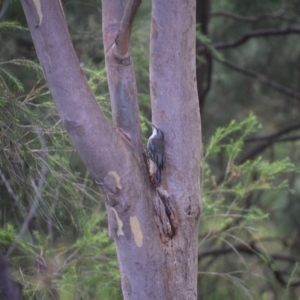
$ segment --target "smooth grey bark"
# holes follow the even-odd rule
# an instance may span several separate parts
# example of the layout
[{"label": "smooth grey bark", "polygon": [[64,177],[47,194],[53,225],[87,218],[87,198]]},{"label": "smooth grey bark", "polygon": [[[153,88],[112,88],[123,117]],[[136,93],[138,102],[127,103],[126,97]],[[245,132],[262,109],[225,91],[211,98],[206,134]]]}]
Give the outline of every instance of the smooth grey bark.
[{"label": "smooth grey bark", "polygon": [[196,299],[198,222],[200,213],[200,117],[197,97],[195,67],[195,0],[153,1],[151,43],[151,88],[153,123],[164,131],[166,139],[166,161],[161,185],[156,187],[151,184],[143,155],[136,88],[132,64],[128,48],[131,28],[127,21],[131,22],[140,1],[103,0],[103,26],[107,72],[115,127],[108,122],[95,99],[81,70],[70,39],[60,1],[39,0],[21,0],[40,62],[52,95],[64,125],[72,142],[83,161],[103,192],[108,213],[110,235],[115,239],[121,275],[124,299]]},{"label": "smooth grey bark", "polygon": [[171,299],[196,299],[197,262],[198,224],[200,212],[200,145],[201,141],[200,118],[197,90],[195,56],[195,23],[196,1],[192,0],[152,0],[152,15],[150,61],[151,98],[152,110],[155,125],[164,130],[166,143],[166,166],[163,177],[163,186],[176,205],[176,216],[178,225],[177,232],[165,249],[170,257],[169,264],[170,277],[174,284]]},{"label": "smooth grey bark", "polygon": [[130,139],[139,153],[143,153],[142,136],[139,117],[139,112],[137,91],[132,59],[129,49],[130,36],[133,20],[141,0],[132,0],[128,1],[126,6],[124,0],[102,0],[102,25],[107,77],[111,103],[113,119],[116,126],[121,129],[126,136]]}]

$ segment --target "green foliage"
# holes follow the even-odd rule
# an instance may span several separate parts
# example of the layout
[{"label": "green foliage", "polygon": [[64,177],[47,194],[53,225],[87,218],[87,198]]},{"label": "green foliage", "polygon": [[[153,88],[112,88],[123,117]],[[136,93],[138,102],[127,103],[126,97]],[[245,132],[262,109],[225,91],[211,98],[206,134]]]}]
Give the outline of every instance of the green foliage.
[{"label": "green foliage", "polygon": [[[15,271],[14,273],[19,282],[26,285],[25,293],[28,298],[35,297],[47,297],[52,293],[56,293],[62,299],[94,299],[100,297],[103,299],[117,299],[121,297],[119,273],[115,253],[115,249],[112,240],[108,237],[106,229],[99,226],[105,217],[103,213],[88,214],[83,214],[76,221],[78,225],[77,239],[73,242],[64,238],[65,234],[61,234],[56,240],[53,247],[49,247],[49,237],[39,235],[38,242],[39,246],[34,249],[28,244],[28,248],[23,247],[23,251],[27,253],[28,258],[32,266],[34,259],[35,270],[31,268],[29,271],[25,269],[20,272]],[[23,257],[17,256],[13,259],[20,263]],[[52,278],[51,285],[47,280],[48,276]],[[65,224],[63,229],[68,230]]]},{"label": "green foliage", "polygon": [[[75,153],[58,121],[53,105],[48,100],[48,94],[44,102],[42,95],[37,95],[33,98],[39,100],[37,105],[31,100],[18,102],[11,99],[10,103],[2,106],[2,114],[13,113],[11,128],[7,128],[7,124],[3,118],[1,124],[1,139],[4,146],[1,151],[0,168],[13,194],[2,191],[4,196],[2,206],[8,212],[0,220],[6,224],[0,231],[1,245],[8,247],[15,241],[23,221],[36,195],[35,182],[40,181],[42,170],[41,160],[47,164],[47,181],[42,184],[42,192],[38,210],[35,214],[37,224],[31,232],[31,237],[28,233],[19,241],[10,261],[14,276],[24,287],[25,299],[49,297],[50,293],[57,293],[64,299],[72,299],[79,295],[84,299],[94,299],[100,296],[103,299],[120,298],[120,282],[115,250],[112,239],[108,238],[104,210],[100,196],[93,181],[89,179],[85,170],[77,157],[75,162],[70,164]],[[36,262],[40,257],[44,263],[39,269]],[[43,144],[39,139],[47,141],[47,148],[40,148]],[[35,128],[40,128],[41,136],[35,134]],[[52,279],[50,286],[47,280],[49,275]],[[13,211],[19,215],[18,219],[14,217]],[[9,106],[14,103],[13,111]],[[15,209],[12,200],[17,204]],[[51,118],[47,117],[50,112]]]},{"label": "green foliage", "polygon": [[17,77],[16,77],[11,73],[3,68],[0,68],[0,77],[1,81],[0,88],[3,89],[4,89],[4,86],[6,86],[10,84],[19,91],[24,91],[24,88],[22,84],[18,79]]},{"label": "green foliage", "polygon": [[7,247],[8,246],[12,244],[12,243],[15,239],[17,235],[17,232],[13,225],[9,223],[5,223],[7,224],[4,224],[3,228],[0,228],[0,240],[2,245]]},{"label": "green foliage", "polygon": [[29,29],[25,27],[20,24],[19,22],[15,21],[1,21],[0,24],[0,29],[1,31],[6,30],[21,30],[26,31]]},{"label": "green foliage", "polygon": [[[120,298],[120,288],[119,275],[114,245],[112,240],[108,238],[100,196],[96,190],[92,181],[87,178],[82,178],[79,171],[75,173],[70,167],[70,155],[73,151],[60,128],[48,127],[44,124],[43,133],[49,141],[46,159],[48,167],[47,180],[43,186],[42,196],[36,216],[38,225],[33,233],[35,244],[28,234],[20,241],[9,263],[17,268],[13,272],[15,278],[25,287],[24,293],[30,300],[34,295],[40,299],[50,294],[52,289],[66,299],[72,299],[78,294],[84,299],[94,299],[100,295],[102,299]],[[32,204],[30,200],[36,197],[32,179],[39,180],[40,172],[39,154],[46,149],[38,150],[36,142],[32,136],[29,140],[21,136],[30,136],[30,127],[26,133],[20,131],[20,136],[15,132],[16,137],[15,142],[15,163],[19,169],[17,175],[15,168],[10,167],[11,157],[1,157],[1,167],[9,184],[16,195],[16,201],[19,207],[17,211],[21,216],[20,221],[24,220],[26,213],[22,208]],[[19,231],[18,220],[13,217],[10,197],[6,194],[3,206],[8,212],[2,222],[13,221],[0,230],[2,245],[7,247],[13,243]],[[45,262],[45,271],[38,271],[35,261],[41,256]],[[54,145],[60,142],[61,146],[51,150],[51,139],[54,141]],[[46,281],[49,275],[53,279],[50,287]],[[24,147],[18,147],[18,143],[25,143]],[[29,203],[24,202],[24,197],[28,198]],[[67,148],[62,148],[63,143]],[[15,127],[16,131],[21,129]]]},{"label": "green foliage", "polygon": [[[26,64],[29,66],[34,64],[32,61],[18,59],[18,60],[0,61],[0,91],[2,95],[2,96],[9,92],[9,86],[19,91],[24,91],[24,87],[20,80],[8,69],[3,67],[5,66],[3,65],[18,64]],[[0,29],[1,31],[8,30],[27,30],[21,25],[15,21],[2,21],[4,22],[0,22]],[[37,66],[36,64],[36,68],[40,68]]]},{"label": "green foliage", "polygon": [[[279,191],[287,191],[289,187],[286,178],[297,171],[293,163],[287,158],[271,162],[261,157],[251,160],[247,160],[243,163],[238,163],[239,157],[244,152],[245,142],[248,136],[257,132],[261,127],[252,113],[241,122],[231,121],[228,126],[218,128],[206,146],[204,144],[202,167],[202,189],[203,209],[201,223],[202,238],[200,240],[200,249],[213,249],[222,249],[220,253],[232,252],[237,258],[228,265],[221,266],[222,262],[226,263],[226,258],[218,257],[219,264],[204,258],[200,263],[199,282],[201,286],[200,291],[205,294],[211,281],[210,276],[217,277],[211,282],[217,282],[222,295],[230,295],[231,299],[257,299],[258,295],[248,284],[250,277],[261,276],[260,286],[266,279],[262,278],[263,269],[270,270],[275,273],[278,267],[268,253],[266,240],[270,238],[270,233],[266,232],[263,228],[272,224],[271,216],[272,212],[267,209],[265,200],[268,194],[274,195],[275,190],[279,196]],[[252,254],[264,263],[255,272],[252,268],[250,261],[255,262],[254,258],[245,260],[243,254],[240,249],[249,249],[252,242],[254,246]],[[211,297],[205,297],[209,299],[219,299],[214,293]],[[272,227],[272,235],[276,235],[276,227]],[[256,244],[265,245],[265,248],[255,246]],[[290,277],[293,277],[294,272],[292,268]],[[257,280],[250,280],[253,284]],[[207,263],[209,267],[203,268]],[[217,163],[223,161],[222,165]],[[277,200],[275,196],[273,203]]]},{"label": "green foliage", "polygon": [[[215,134],[211,137],[207,147],[204,150],[204,159],[206,159],[210,156],[214,156],[224,149],[226,151],[227,155],[231,155],[231,159],[235,159],[242,149],[244,138],[249,135],[257,131],[260,126],[258,125],[256,117],[252,113],[246,119],[241,122],[239,122],[232,120],[228,126],[224,127],[220,127],[216,130]],[[238,135],[238,138],[233,139],[232,137]]]},{"label": "green foliage", "polygon": [[[25,59],[13,59],[0,63],[0,74],[7,75],[1,77],[2,81],[0,97],[0,175],[2,184],[0,189],[1,209],[0,221],[3,225],[0,229],[1,246],[7,250],[14,249],[9,258],[12,275],[22,286],[24,299],[50,299],[54,294],[61,299],[121,299],[120,279],[113,239],[108,238],[105,209],[97,187],[76,154],[66,135],[48,90],[45,85],[40,68],[36,63]],[[29,91],[16,74],[20,67],[37,76],[37,82]],[[105,78],[102,71],[96,72],[86,70],[92,87],[97,92]],[[19,236],[26,217],[36,200],[38,207],[26,233]],[[105,106],[105,98],[98,98],[101,106]],[[15,66],[16,70],[10,67]]]}]

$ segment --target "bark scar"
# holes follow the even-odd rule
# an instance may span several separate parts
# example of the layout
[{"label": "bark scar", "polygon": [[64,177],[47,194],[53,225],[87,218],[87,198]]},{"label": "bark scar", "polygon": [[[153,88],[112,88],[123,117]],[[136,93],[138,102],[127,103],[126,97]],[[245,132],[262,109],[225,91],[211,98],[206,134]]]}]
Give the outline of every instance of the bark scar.
[{"label": "bark scar", "polygon": [[34,0],[32,1],[36,9],[36,12],[38,16],[39,22],[38,20],[38,25],[35,27],[39,27],[42,23],[43,15],[41,7],[41,3],[40,0]]},{"label": "bark scar", "polygon": [[111,206],[111,210],[114,214],[114,218],[112,219],[111,220],[109,227],[109,232],[111,237],[115,237],[124,236],[123,227],[123,223],[119,216],[117,210],[112,207]]}]

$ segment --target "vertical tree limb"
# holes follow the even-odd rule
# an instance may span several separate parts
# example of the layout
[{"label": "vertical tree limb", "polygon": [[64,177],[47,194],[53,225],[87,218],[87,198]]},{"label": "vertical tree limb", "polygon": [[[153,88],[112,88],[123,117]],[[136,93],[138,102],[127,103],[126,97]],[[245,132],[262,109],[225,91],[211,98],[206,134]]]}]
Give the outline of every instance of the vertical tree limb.
[{"label": "vertical tree limb", "polygon": [[107,77],[111,100],[113,120],[116,126],[122,130],[135,146],[139,153],[143,152],[141,128],[140,126],[138,100],[135,76],[133,66],[132,58],[129,49],[129,45],[132,25],[134,17],[140,4],[140,0],[130,0],[124,9],[124,1],[120,0],[102,0],[102,26],[104,42]]},{"label": "vertical tree limb", "polygon": [[[103,0],[102,4],[104,40],[108,80],[111,99],[114,123],[130,139],[132,147],[112,127],[105,118],[93,96],[81,71],[72,46],[59,1],[39,0],[21,0],[23,5],[35,46],[48,83],[64,124],[79,154],[104,193],[109,218],[110,232],[115,239],[122,281],[123,299],[196,299],[198,224],[200,212],[200,117],[196,86],[195,63],[195,0],[154,0],[153,7],[151,54],[151,84],[153,121],[165,132],[166,142],[166,166],[159,192],[151,187],[146,169],[142,159],[142,147],[136,86],[131,57],[129,51],[123,55],[127,47],[131,23],[136,9],[124,9],[124,1],[116,0]],[[130,21],[121,25],[121,19]],[[118,33],[121,39],[116,44]],[[134,6],[138,1],[127,4]],[[154,209],[157,202],[159,210]],[[120,31],[120,27],[124,26],[124,31]],[[119,54],[118,47],[122,48]]]},{"label": "vertical tree limb", "polygon": [[153,124],[165,132],[165,154],[166,160],[162,180],[162,186],[175,206],[172,210],[174,211],[179,225],[172,242],[167,245],[165,251],[171,259],[167,263],[170,299],[196,299],[197,263],[197,259],[198,225],[200,210],[200,147],[201,135],[199,105],[197,91],[195,58],[196,6],[196,0],[152,0],[152,8],[150,58],[150,79],[152,114]]},{"label": "vertical tree limb", "polygon": [[116,41],[116,49],[118,53],[122,56],[126,55],[129,50],[129,46],[132,27],[134,18],[141,3],[141,0],[129,0],[126,5],[120,25],[119,32]]},{"label": "vertical tree limb", "polygon": [[71,41],[61,4],[58,0],[54,1],[42,0],[38,1],[28,0],[21,0],[22,4],[38,57],[41,63],[45,77],[63,123],[74,146],[93,177],[99,182],[103,182],[109,171],[113,170],[120,174],[125,173],[126,168],[132,168],[132,157],[137,154],[129,149],[128,145],[114,129],[106,118],[95,98],[86,80],[82,71]]}]

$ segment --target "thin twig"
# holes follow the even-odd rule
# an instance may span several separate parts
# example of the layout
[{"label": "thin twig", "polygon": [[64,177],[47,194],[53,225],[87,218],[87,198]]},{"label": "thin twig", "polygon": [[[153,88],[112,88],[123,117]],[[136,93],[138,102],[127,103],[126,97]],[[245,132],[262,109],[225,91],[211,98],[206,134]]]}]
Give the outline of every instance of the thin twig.
[{"label": "thin twig", "polygon": [[237,244],[239,245],[228,246],[217,248],[209,248],[205,250],[204,250],[198,254],[198,259],[200,260],[208,256],[216,256],[229,254],[235,252],[241,252],[246,254],[255,255],[266,255],[271,258],[275,260],[286,261],[286,262],[295,263],[297,262],[297,258],[293,257],[294,256],[283,254],[267,254],[260,251],[259,251],[255,245],[255,241],[253,241],[249,243]]},{"label": "thin twig", "polygon": [[274,134],[268,135],[269,136],[253,137],[249,137],[245,139],[245,142],[248,142],[260,140],[266,141],[264,140],[272,140],[278,138],[283,135],[300,129],[300,123],[296,123],[298,124],[294,124],[287,127]]},{"label": "thin twig", "polygon": [[277,18],[285,13],[287,5],[287,1],[285,0],[283,1],[282,2],[281,6],[278,10],[271,13],[266,13],[255,16],[243,16],[235,14],[230,12],[224,11],[216,11],[211,13],[210,16],[212,17],[216,17],[221,16],[230,18],[236,21],[251,22],[257,22],[264,19],[269,18]]},{"label": "thin twig", "polygon": [[20,231],[18,235],[13,243],[9,248],[5,256],[7,260],[8,259],[15,249],[17,245],[24,235],[28,228],[29,223],[33,217],[38,207],[41,196],[44,186],[46,182],[46,177],[48,170],[48,166],[45,159],[46,159],[46,144],[45,140],[41,135],[41,134],[37,129],[36,131],[40,140],[43,155],[40,160],[41,160],[41,170],[40,177],[38,181],[38,182],[37,186],[32,178],[31,182],[33,189],[34,187],[35,194],[34,198],[33,203],[23,223]]},{"label": "thin twig", "polygon": [[271,147],[274,143],[281,142],[287,142],[297,140],[300,138],[299,136],[295,136],[282,138],[281,136],[286,134],[300,129],[300,124],[296,124],[289,126],[278,132],[274,134],[268,136],[260,137],[250,137],[244,140],[248,143],[254,141],[261,141],[262,143],[257,146],[249,152],[239,159],[238,158],[237,164],[242,164],[246,161],[254,158],[262,152],[269,147]]},{"label": "thin twig", "polygon": [[[219,60],[216,58],[219,62],[230,68],[234,70],[250,77],[254,78],[262,83],[271,87],[281,93],[289,97],[294,98],[299,100],[300,98],[300,93],[292,90],[283,86],[277,82],[258,72],[241,67],[234,64],[228,61],[223,60]],[[299,32],[300,34],[300,29]]]},{"label": "thin twig", "polygon": [[23,205],[20,202],[17,195],[14,192],[9,182],[6,178],[3,172],[0,169],[0,175],[1,179],[5,186],[7,190],[7,191],[14,201],[14,205],[20,209],[20,210],[25,211],[25,209]]},{"label": "thin twig", "polygon": [[205,257],[210,256],[217,256],[229,254],[235,252],[239,252],[244,253],[250,255],[254,255],[258,257],[264,261],[268,266],[273,273],[277,281],[284,286],[300,286],[300,280],[298,279],[290,283],[284,279],[283,274],[285,272],[272,268],[272,265],[276,259],[276,261],[282,261],[289,262],[293,264],[297,263],[297,258],[288,255],[276,254],[268,254],[258,249],[256,245],[257,241],[253,241],[249,243],[242,243],[237,245],[229,246],[213,249],[208,249],[199,253],[198,256],[198,261]]},{"label": "thin twig", "polygon": [[249,32],[244,35],[236,40],[228,42],[224,42],[213,44],[213,47],[218,50],[223,50],[225,49],[237,47],[243,44],[247,41],[252,38],[271,36],[283,35],[292,34],[300,34],[300,28],[294,28],[274,29],[263,29],[252,31]]}]

